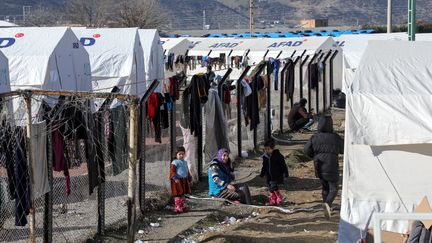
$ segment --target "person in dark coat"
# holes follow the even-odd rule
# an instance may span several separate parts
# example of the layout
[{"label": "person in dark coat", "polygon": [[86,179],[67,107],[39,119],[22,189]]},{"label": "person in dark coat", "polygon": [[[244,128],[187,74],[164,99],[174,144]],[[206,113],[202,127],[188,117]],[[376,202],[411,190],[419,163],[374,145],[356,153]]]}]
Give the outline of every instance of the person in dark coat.
[{"label": "person in dark coat", "polygon": [[312,125],[314,121],[313,122],[313,117],[311,113],[308,113],[306,107],[305,107],[307,103],[307,99],[303,98],[297,103],[295,103],[288,113],[288,123],[292,131],[298,131],[303,128],[305,129],[309,129]]},{"label": "person in dark coat", "polygon": [[262,170],[261,168],[260,178],[265,176],[270,192],[269,201],[268,205],[272,206],[276,205],[281,206],[283,199],[279,191],[278,185],[284,183],[284,177],[286,178],[289,176],[287,167],[285,161],[284,157],[278,149],[274,149],[275,145],[273,141],[270,140],[265,142],[265,152],[262,157],[263,161]]},{"label": "person in dark coat", "polygon": [[413,221],[411,230],[408,240],[405,242],[410,243],[432,243],[432,228],[427,229],[424,224],[420,221],[416,220],[417,221]]},{"label": "person in dark coat", "polygon": [[343,139],[337,134],[333,132],[333,121],[330,115],[325,117],[321,118],[318,125],[318,132],[311,137],[304,147],[304,151],[309,157],[314,158],[315,172],[316,176],[321,180],[322,186],[323,207],[326,218],[331,218],[331,207],[334,200],[337,195],[338,190],[339,172],[338,154],[343,154]]}]

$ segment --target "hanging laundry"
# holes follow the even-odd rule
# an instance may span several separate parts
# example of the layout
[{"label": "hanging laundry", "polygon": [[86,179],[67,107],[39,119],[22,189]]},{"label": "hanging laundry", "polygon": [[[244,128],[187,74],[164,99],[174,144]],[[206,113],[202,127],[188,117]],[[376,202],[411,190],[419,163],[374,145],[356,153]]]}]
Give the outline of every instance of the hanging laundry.
[{"label": "hanging laundry", "polygon": [[40,123],[32,124],[32,134],[31,139],[33,160],[31,164],[33,172],[33,176],[34,182],[32,195],[34,199],[38,198],[43,195],[50,191],[49,183],[48,178],[47,150],[47,136],[46,121]]},{"label": "hanging laundry", "polygon": [[152,120],[155,117],[156,109],[157,108],[159,104],[158,105],[158,101],[157,92],[156,94],[155,92],[151,94],[147,102],[147,115],[148,119]]},{"label": "hanging laundry", "polygon": [[87,166],[89,182],[89,195],[93,194],[94,190],[100,183],[105,181],[105,175],[104,154],[103,150],[105,146],[106,137],[109,135],[110,127],[104,124],[109,124],[109,120],[108,113],[103,106],[99,111],[93,114],[89,115],[88,122],[88,127],[90,132],[86,143],[86,150]]},{"label": "hanging laundry", "polygon": [[27,224],[27,220],[26,216],[29,214],[30,204],[30,199],[29,176],[28,165],[25,152],[25,131],[21,128],[17,128],[15,131],[16,136],[13,140],[14,158],[15,165],[14,166],[14,181],[15,189],[14,193],[15,205],[15,226],[24,226]]},{"label": "hanging laundry", "polygon": [[108,149],[109,153],[112,163],[113,174],[114,176],[119,174],[128,168],[128,157],[129,153],[128,149],[127,128],[127,111],[125,105],[120,105],[110,110],[110,121],[112,129],[108,138]]},{"label": "hanging laundry", "polygon": [[288,66],[285,73],[285,93],[287,97],[287,100],[293,99],[294,90],[295,84],[295,68],[293,60],[289,59],[285,65],[289,65]]},{"label": "hanging laundry", "polygon": [[190,84],[183,92],[182,96],[181,97],[181,104],[180,109],[181,113],[180,120],[180,124],[183,128],[188,129],[190,128],[190,109],[191,89]]},{"label": "hanging laundry", "polygon": [[202,123],[201,119],[202,119],[201,115],[202,111],[201,110],[201,104],[207,103],[208,95],[208,91],[210,88],[210,84],[207,78],[203,75],[194,75],[188,88],[190,88],[190,92],[188,92],[190,97],[189,101],[190,119],[190,128],[193,135],[197,136],[201,134]]},{"label": "hanging laundry", "polygon": [[247,118],[250,122],[250,130],[254,130],[260,123],[259,114],[259,91],[263,89],[264,87],[264,82],[261,76],[257,75],[255,75],[252,80],[253,81],[249,84],[252,90],[252,94],[245,98],[245,104],[247,108],[246,116]]},{"label": "hanging laundry", "polygon": [[169,128],[169,118],[168,109],[168,105],[166,101],[166,96],[159,93],[158,92],[158,97],[160,106],[159,107],[160,111],[161,123],[160,125],[162,129],[166,129]]},{"label": "hanging laundry", "polygon": [[224,115],[224,113],[221,100],[219,98],[218,93],[216,89],[211,88],[209,91],[209,95],[208,100],[204,106],[205,117],[207,120],[205,130],[206,128],[206,134],[204,143],[204,149],[207,159],[211,159],[216,156],[217,152],[220,148],[225,148],[229,150],[228,131],[228,126],[226,118]]},{"label": "hanging laundry", "polygon": [[180,90],[179,83],[178,79],[174,76],[169,78],[169,88],[170,94],[173,98],[174,100],[178,100],[180,96]]},{"label": "hanging laundry", "polygon": [[277,91],[279,87],[279,73],[280,61],[277,59],[270,58],[269,60],[271,64],[273,69],[274,83],[274,89]]},{"label": "hanging laundry", "polygon": [[52,139],[53,154],[54,158],[53,169],[54,171],[59,172],[63,171],[65,178],[65,183],[66,183],[65,187],[66,195],[70,195],[70,183],[69,168],[67,159],[65,155],[65,143],[62,135],[57,127],[59,126],[57,124],[53,124]]},{"label": "hanging laundry", "polygon": [[309,69],[310,81],[310,88],[312,89],[316,89],[318,86],[319,79],[318,64],[316,63],[312,63],[314,64],[311,64]]},{"label": "hanging laundry", "polygon": [[8,178],[8,195],[11,200],[16,197],[15,196],[15,187],[14,164],[14,154],[15,147],[13,142],[14,140],[12,128],[6,122],[2,121],[2,129],[0,129],[0,151],[4,156],[5,160],[4,160]]}]

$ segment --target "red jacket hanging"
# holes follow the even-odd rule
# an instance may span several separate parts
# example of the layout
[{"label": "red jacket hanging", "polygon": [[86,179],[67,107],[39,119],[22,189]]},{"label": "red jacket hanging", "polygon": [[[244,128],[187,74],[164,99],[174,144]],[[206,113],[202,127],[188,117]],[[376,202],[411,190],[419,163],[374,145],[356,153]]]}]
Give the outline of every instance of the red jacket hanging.
[{"label": "red jacket hanging", "polygon": [[158,98],[157,93],[152,93],[149,98],[147,104],[147,116],[151,121],[155,116],[155,111],[158,106],[159,106],[158,102]]}]

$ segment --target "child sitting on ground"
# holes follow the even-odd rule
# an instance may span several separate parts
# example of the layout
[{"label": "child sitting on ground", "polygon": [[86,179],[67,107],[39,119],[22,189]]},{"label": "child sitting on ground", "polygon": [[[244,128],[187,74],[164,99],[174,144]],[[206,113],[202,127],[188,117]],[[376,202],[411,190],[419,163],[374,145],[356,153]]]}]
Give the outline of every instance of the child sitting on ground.
[{"label": "child sitting on ground", "polygon": [[185,201],[184,194],[191,194],[190,184],[192,179],[188,168],[187,161],[184,160],[185,154],[185,147],[178,147],[176,154],[176,158],[171,162],[170,169],[170,173],[171,191],[175,201],[175,212],[180,213],[185,212],[185,207],[184,205]]},{"label": "child sitting on ground", "polygon": [[265,142],[264,146],[265,148],[265,152],[262,157],[263,161],[260,177],[265,177],[269,188],[270,193],[268,205],[273,206],[275,205],[280,206],[283,200],[282,196],[279,191],[278,185],[284,183],[284,177],[286,178],[289,176],[287,167],[285,161],[284,157],[278,149],[274,149],[275,145],[273,141],[270,140]]}]

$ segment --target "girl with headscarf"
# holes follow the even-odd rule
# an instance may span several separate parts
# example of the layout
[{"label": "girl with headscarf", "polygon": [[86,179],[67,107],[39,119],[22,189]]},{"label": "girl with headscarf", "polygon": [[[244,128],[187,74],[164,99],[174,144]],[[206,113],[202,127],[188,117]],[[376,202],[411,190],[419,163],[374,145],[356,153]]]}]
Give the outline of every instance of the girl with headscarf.
[{"label": "girl with headscarf", "polygon": [[239,202],[242,197],[242,192],[232,182],[234,178],[233,170],[231,166],[231,161],[229,157],[229,151],[224,148],[218,151],[217,158],[211,161],[208,171],[209,195],[215,197],[227,199],[232,201]]}]

